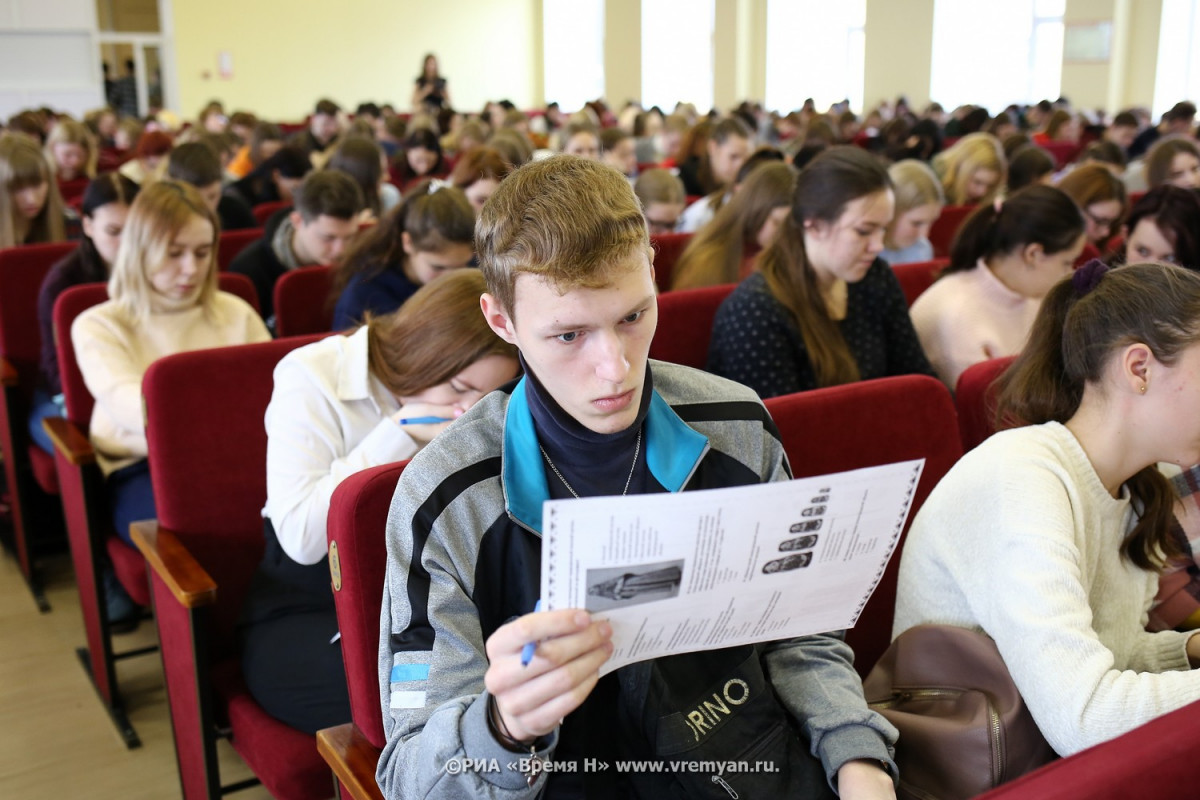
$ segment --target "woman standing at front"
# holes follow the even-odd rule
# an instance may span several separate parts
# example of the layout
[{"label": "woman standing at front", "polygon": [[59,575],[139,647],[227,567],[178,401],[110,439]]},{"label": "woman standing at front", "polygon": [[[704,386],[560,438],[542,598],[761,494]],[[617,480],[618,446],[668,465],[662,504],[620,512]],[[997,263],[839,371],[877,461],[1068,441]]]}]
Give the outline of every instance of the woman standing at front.
[{"label": "woman standing at front", "polygon": [[891,182],[884,167],[861,148],[846,146],[827,149],[799,173],[790,215],[773,243],[759,257],[759,272],[743,281],[718,310],[714,323],[707,370],[750,386],[763,398],[866,379],[912,373],[933,374],[909,318],[905,297],[890,267],[879,257],[894,206]]}]

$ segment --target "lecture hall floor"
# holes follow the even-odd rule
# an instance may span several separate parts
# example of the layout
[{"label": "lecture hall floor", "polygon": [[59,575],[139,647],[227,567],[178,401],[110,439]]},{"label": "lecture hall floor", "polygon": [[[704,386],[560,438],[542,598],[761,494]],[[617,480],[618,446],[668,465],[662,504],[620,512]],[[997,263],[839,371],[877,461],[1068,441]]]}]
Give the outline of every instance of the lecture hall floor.
[{"label": "lecture hall floor", "polygon": [[[159,656],[155,653],[118,662],[118,678],[124,690],[130,720],[142,740],[142,748],[127,750],[102,708],[74,651],[84,640],[78,597],[68,555],[57,556],[46,563],[47,594],[52,610],[40,615],[12,557],[5,550],[0,556],[0,799],[55,800],[62,798],[85,798],[89,800],[158,800],[181,797]],[[249,771],[227,744],[221,743],[222,775],[226,782],[249,777]],[[145,621],[134,634],[117,637],[120,650],[153,643],[156,638],[152,621]],[[238,800],[268,800],[270,796],[261,786],[229,796]]]}]

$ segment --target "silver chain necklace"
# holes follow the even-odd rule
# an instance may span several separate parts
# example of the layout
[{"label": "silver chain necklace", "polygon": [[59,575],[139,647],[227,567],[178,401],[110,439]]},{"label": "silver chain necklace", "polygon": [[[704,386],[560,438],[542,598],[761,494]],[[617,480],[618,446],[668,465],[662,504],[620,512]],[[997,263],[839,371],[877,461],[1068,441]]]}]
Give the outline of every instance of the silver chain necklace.
[{"label": "silver chain necklace", "polygon": [[[580,499],[578,494],[561,473],[552,461],[542,445],[539,442],[539,448],[546,462],[554,473],[575,499]],[[639,427],[635,448],[632,465],[624,488],[621,494],[623,497],[627,494],[638,460],[642,438],[642,431]]]}]

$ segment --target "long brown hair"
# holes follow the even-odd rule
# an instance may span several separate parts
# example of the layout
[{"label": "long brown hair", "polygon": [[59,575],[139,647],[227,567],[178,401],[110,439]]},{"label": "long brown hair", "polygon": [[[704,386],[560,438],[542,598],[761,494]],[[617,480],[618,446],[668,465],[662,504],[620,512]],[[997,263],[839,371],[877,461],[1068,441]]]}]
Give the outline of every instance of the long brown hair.
[{"label": "long brown hair", "polygon": [[479,270],[463,269],[449,272],[425,285],[395,312],[380,316],[367,315],[365,325],[368,329],[368,362],[371,373],[395,395],[412,395],[449,380],[480,359],[494,354],[516,359],[517,349],[492,332],[480,310],[480,297],[486,290],[485,280]]},{"label": "long brown hair", "polygon": [[[0,249],[28,243],[59,242],[65,239],[64,213],[62,200],[50,166],[38,145],[26,137],[15,134],[0,134]],[[46,201],[40,213],[29,223],[22,242],[16,239],[16,216],[19,212],[14,201],[15,192],[45,183],[47,187]]]},{"label": "long brown hair", "polygon": [[[1132,343],[1144,343],[1159,362],[1173,365],[1185,349],[1200,340],[1200,274],[1162,263],[1137,263],[1109,271],[1082,297],[1071,278],[1059,282],[1044,299],[1024,351],[1001,377],[996,416],[1006,425],[1066,422],[1077,413],[1087,384],[1099,385],[1111,355]],[[1139,520],[1122,543],[1122,554],[1141,569],[1159,569],[1180,551],[1170,532],[1175,492],[1155,465],[1148,465],[1124,483],[1141,511]]]},{"label": "long brown hair", "polygon": [[863,149],[853,146],[836,146],[824,151],[810,162],[798,175],[790,214],[776,239],[759,257],[759,268],[773,297],[787,309],[800,329],[819,387],[850,383],[861,379],[858,367],[837,322],[831,318],[819,290],[816,275],[806,253],[804,241],[804,223],[817,221],[834,224],[851,201],[891,188],[891,181],[883,165]]},{"label": "long brown hair", "polygon": [[773,210],[790,205],[796,182],[796,173],[789,165],[782,163],[760,164],[750,175],[731,201],[718,211],[715,217],[693,237],[677,263],[671,286],[672,290],[732,283],[738,281],[739,269],[747,246],[756,246],[757,236]]},{"label": "long brown hair", "polygon": [[1062,190],[1050,186],[1034,185],[1016,192],[1002,204],[979,205],[964,222],[954,239],[951,248],[951,262],[942,272],[947,273],[974,269],[980,259],[986,260],[1022,249],[1029,244],[1040,244],[1047,255],[1061,252],[1073,246],[1085,230],[1085,222],[1079,206]]}]

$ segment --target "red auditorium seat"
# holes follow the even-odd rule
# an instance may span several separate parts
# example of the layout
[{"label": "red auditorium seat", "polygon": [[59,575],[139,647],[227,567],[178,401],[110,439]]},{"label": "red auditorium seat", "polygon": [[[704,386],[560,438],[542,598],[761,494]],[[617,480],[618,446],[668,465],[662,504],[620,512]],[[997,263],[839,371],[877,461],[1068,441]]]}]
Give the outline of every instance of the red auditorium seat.
[{"label": "red auditorium seat", "polygon": [[220,233],[218,247],[218,270],[225,273],[235,257],[247,246],[262,237],[265,232],[260,228],[226,231]]},{"label": "red auditorium seat", "polygon": [[273,202],[261,203],[253,207],[252,212],[256,220],[259,227],[263,227],[270,218],[277,212],[281,210],[292,206],[291,201],[277,201]]},{"label": "red auditorium seat", "polygon": [[954,403],[945,385],[930,376],[908,375],[865,381],[766,399],[766,406],[779,430],[795,477],[807,477],[920,458],[926,460],[905,528],[881,580],[855,625],[845,637],[855,652],[855,667],[864,677],[890,644],[901,547],[912,520],[929,493],[962,454]]},{"label": "red auditorium seat", "polygon": [[894,265],[893,271],[905,295],[907,304],[910,308],[919,296],[933,284],[942,270],[949,264],[949,259],[935,259],[930,261]]},{"label": "red auditorium seat", "polygon": [[658,297],[658,325],[648,353],[651,358],[703,369],[706,365],[714,317],[721,303],[736,288],[736,284],[726,284],[716,286],[665,292]]},{"label": "red auditorium seat", "polygon": [[241,675],[235,627],[250,580],[264,553],[262,510],[266,495],[266,436],[263,419],[273,388],[273,370],[283,355],[320,337],[293,337],[264,343],[189,352],[163,358],[150,366],[143,383],[149,457],[159,519],[134,524],[134,540],[148,563],[183,800],[215,799],[242,784],[222,786],[216,751],[218,738],[226,738],[273,797],[283,800],[319,800],[331,794],[328,771],[317,751],[315,739],[269,717],[250,696]]},{"label": "red auditorium seat", "polygon": [[945,258],[949,256],[952,243],[954,238],[966,217],[975,209],[975,205],[963,205],[959,206],[945,206],[937,220],[932,225],[929,234],[929,238],[934,250],[935,258]]},{"label": "red auditorium seat", "polygon": [[[140,746],[140,740],[124,712],[124,704],[116,680],[115,661],[152,652],[156,647],[114,653],[111,628],[103,595],[101,552],[106,550],[120,584],[137,604],[150,606],[145,563],[138,551],[117,537],[112,529],[103,477],[87,434],[94,403],[78,366],[70,333],[71,325],[80,314],[108,298],[105,284],[89,284],[70,288],[59,296],[54,308],[53,319],[67,418],[48,418],[44,424],[56,446],[55,460],[68,536],[83,615],[87,647],[77,650],[102,701],[129,748]],[[257,296],[252,282],[244,276],[229,273],[220,275],[220,289],[234,293],[257,309]]]},{"label": "red auditorium seat", "polygon": [[42,341],[37,316],[37,297],[42,283],[51,266],[74,249],[75,242],[23,246],[0,250],[0,384],[4,388],[0,405],[0,449],[12,517],[12,541],[4,544],[11,546],[22,574],[40,610],[49,610],[37,567],[37,551],[63,527],[53,458],[32,443],[27,429],[31,398],[38,379]]},{"label": "red auditorium seat", "polygon": [[995,381],[1014,360],[1015,355],[988,360],[972,365],[962,372],[957,382],[955,396],[963,451],[968,452],[980,444],[996,431],[997,427],[995,412],[997,391]]},{"label": "red auditorium seat", "polygon": [[332,283],[332,269],[327,266],[311,266],[288,271],[277,280],[273,292],[273,300],[275,312],[275,328],[278,336],[282,337],[330,332],[333,322],[333,305],[329,302]]},{"label": "red auditorium seat", "polygon": [[660,292],[669,291],[674,267],[678,259],[689,242],[693,234],[687,233],[675,233],[650,236],[650,240],[654,253],[655,282]]},{"label": "red auditorium seat", "polygon": [[335,491],[331,499],[327,532],[332,563],[335,552],[340,582],[334,581],[334,591],[353,722],[317,733],[318,747],[342,787],[343,795],[358,798],[382,798],[373,774],[384,742],[378,666],[379,628],[387,558],[384,534],[388,512],[397,483],[407,461],[364,470],[347,478]]}]

